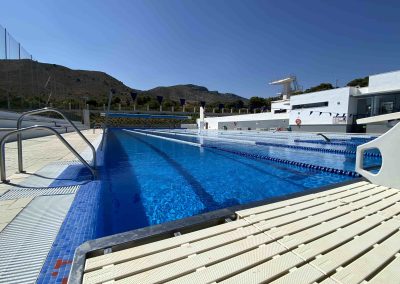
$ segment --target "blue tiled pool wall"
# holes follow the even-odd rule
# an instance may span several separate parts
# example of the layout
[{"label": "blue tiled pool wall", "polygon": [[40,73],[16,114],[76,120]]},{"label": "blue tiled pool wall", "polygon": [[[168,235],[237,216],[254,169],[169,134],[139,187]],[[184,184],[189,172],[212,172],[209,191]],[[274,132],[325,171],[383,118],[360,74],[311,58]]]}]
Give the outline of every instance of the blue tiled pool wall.
[{"label": "blue tiled pool wall", "polygon": [[[68,166],[54,182],[49,186],[68,186],[77,184],[81,185],[77,193],[48,255],[36,282],[39,283],[67,283],[68,276],[71,266],[75,250],[79,246],[85,242],[99,237],[103,235],[102,216],[100,208],[101,201],[101,181],[92,181],[90,171],[82,165],[78,164]],[[97,151],[97,157],[98,161],[103,159],[103,151]]]},{"label": "blue tiled pool wall", "polygon": [[[354,176],[359,176],[355,171],[355,154],[341,151],[333,152],[337,150],[326,151],[323,149],[315,148],[311,150],[305,147],[287,145],[285,141],[278,141],[282,144],[268,143],[259,143],[255,145],[243,144],[232,142],[228,140],[222,140],[209,139],[205,136],[201,142],[199,136],[183,136],[166,133],[161,133],[154,131],[140,131],[144,132],[190,142],[201,143],[205,147],[210,147],[235,153],[245,156],[262,158],[278,162],[282,162],[310,168],[314,168],[333,173]],[[372,152],[364,158],[364,165],[368,167],[381,164],[381,157]]]}]

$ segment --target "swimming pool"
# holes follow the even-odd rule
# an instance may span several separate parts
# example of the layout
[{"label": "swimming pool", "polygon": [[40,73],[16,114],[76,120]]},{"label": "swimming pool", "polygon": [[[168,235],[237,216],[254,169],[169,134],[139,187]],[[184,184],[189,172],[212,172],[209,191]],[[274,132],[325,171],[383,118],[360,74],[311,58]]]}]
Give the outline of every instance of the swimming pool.
[{"label": "swimming pool", "polygon": [[[101,210],[102,231],[100,235],[104,236],[179,219],[222,208],[285,195],[293,193],[304,192],[310,189],[348,180],[354,178],[348,175],[327,172],[310,167],[294,166],[294,163],[282,163],[258,157],[278,157],[282,160],[320,165],[346,171],[354,171],[354,157],[350,155],[259,145],[233,142],[233,140],[201,139],[194,135],[176,135],[162,131],[145,131],[141,130],[142,134],[119,129],[109,129],[104,156],[104,166],[101,172],[102,185]],[[203,143],[202,147],[161,139],[165,137],[172,138],[193,143]],[[374,163],[380,158],[369,158],[366,163]],[[161,138],[143,135],[143,133],[150,133],[163,137]],[[239,153],[252,153],[252,155],[243,155]]]},{"label": "swimming pool", "polygon": [[[318,148],[341,149],[364,143],[370,139],[365,136],[356,139],[352,136],[334,135],[335,143],[326,144],[322,139],[310,134],[258,132],[207,132],[200,138],[194,130],[170,129],[114,129],[110,128],[105,146],[98,149],[99,180],[90,181],[90,172],[81,164],[72,162],[50,186],[67,186],[73,184],[81,185],[38,277],[37,283],[65,282],[69,273],[75,249],[84,242],[113,234],[179,219],[238,204],[246,204],[259,200],[267,201],[271,198],[284,196],[293,193],[306,193],[311,189],[353,179],[347,172],[354,170],[354,155],[285,147],[285,145],[310,146]],[[382,159],[375,157],[366,157],[364,161],[368,164],[380,163]],[[257,145],[255,142],[279,143],[280,146]],[[334,172],[324,171],[329,165]],[[151,138],[144,133],[157,136]],[[171,142],[164,139],[176,139]]]}]

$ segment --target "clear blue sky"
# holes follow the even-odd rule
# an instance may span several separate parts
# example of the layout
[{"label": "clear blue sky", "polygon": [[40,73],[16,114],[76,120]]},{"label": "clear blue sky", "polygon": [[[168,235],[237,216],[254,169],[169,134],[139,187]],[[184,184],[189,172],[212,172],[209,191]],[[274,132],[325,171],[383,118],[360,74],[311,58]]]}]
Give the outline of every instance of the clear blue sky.
[{"label": "clear blue sky", "polygon": [[300,84],[305,88],[324,82],[335,84],[336,79],[340,86],[355,78],[372,74],[400,69],[400,1],[346,0],[325,1],[319,0],[289,1],[275,0],[256,1],[184,0],[179,1],[165,0],[154,1],[110,0],[13,0],[0,2],[0,22],[38,61],[61,64],[74,69],[100,70],[109,73],[133,88],[143,89],[185,83],[193,83],[224,92],[232,92],[245,97],[275,95],[279,88],[266,85],[269,81],[290,74],[296,74]]}]

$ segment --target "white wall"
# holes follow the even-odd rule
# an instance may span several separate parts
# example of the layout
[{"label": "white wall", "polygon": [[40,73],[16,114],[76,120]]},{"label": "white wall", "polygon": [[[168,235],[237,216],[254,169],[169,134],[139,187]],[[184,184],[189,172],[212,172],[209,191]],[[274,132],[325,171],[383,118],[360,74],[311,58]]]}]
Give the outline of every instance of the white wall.
[{"label": "white wall", "polygon": [[288,113],[281,113],[275,114],[270,112],[266,112],[264,113],[249,114],[239,115],[230,116],[216,117],[209,117],[204,119],[205,123],[208,123],[208,129],[218,129],[218,123],[221,122],[229,122],[250,121],[272,120],[282,119],[282,120],[290,118]]},{"label": "white wall", "polygon": [[271,102],[271,112],[273,112],[273,113],[277,110],[284,109],[288,110],[289,113],[290,109],[291,109],[290,100],[281,100],[279,101],[275,101]]},{"label": "white wall", "polygon": [[374,75],[369,76],[369,92],[380,92],[391,91],[400,89],[400,71],[395,71],[391,72]]},{"label": "white wall", "polygon": [[[326,125],[337,124],[336,122],[337,118],[335,118],[337,113],[340,113],[339,117],[345,114],[347,118],[349,107],[350,87],[336,89],[311,93],[292,96],[291,101],[292,110],[289,115],[289,125],[296,125],[296,119],[301,119],[301,125]],[[320,107],[300,109],[293,109],[294,105],[308,104],[310,103],[327,102],[328,102],[328,106],[324,107]],[[314,112],[310,115],[310,111]],[[323,112],[321,116],[319,112]],[[351,121],[347,120],[346,123]],[[329,114],[330,111],[332,115]]]}]

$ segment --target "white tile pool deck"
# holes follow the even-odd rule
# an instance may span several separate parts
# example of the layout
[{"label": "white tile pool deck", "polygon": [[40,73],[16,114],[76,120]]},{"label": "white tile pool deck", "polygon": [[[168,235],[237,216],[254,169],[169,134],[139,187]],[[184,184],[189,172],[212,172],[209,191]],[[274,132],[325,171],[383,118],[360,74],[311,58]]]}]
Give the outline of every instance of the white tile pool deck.
[{"label": "white tile pool deck", "polygon": [[84,284],[103,283],[340,283],[398,283],[400,267],[400,190],[374,185],[367,182],[358,182],[353,184],[237,212],[238,220],[163,240],[87,259],[83,280]]},{"label": "white tile pool deck", "polygon": [[[10,181],[9,184],[0,183],[0,283],[34,283],[75,195],[80,185],[52,188],[47,188],[70,163],[76,163],[77,159],[54,135],[23,141],[24,170],[27,172],[22,174],[17,173],[17,151],[16,142],[6,143],[6,164],[7,176]],[[62,136],[86,159],[91,161],[91,153],[84,141],[76,133],[67,133]],[[91,142],[99,142],[101,133],[98,129],[94,135],[92,130],[81,131]],[[34,257],[28,255],[35,250]]]}]

